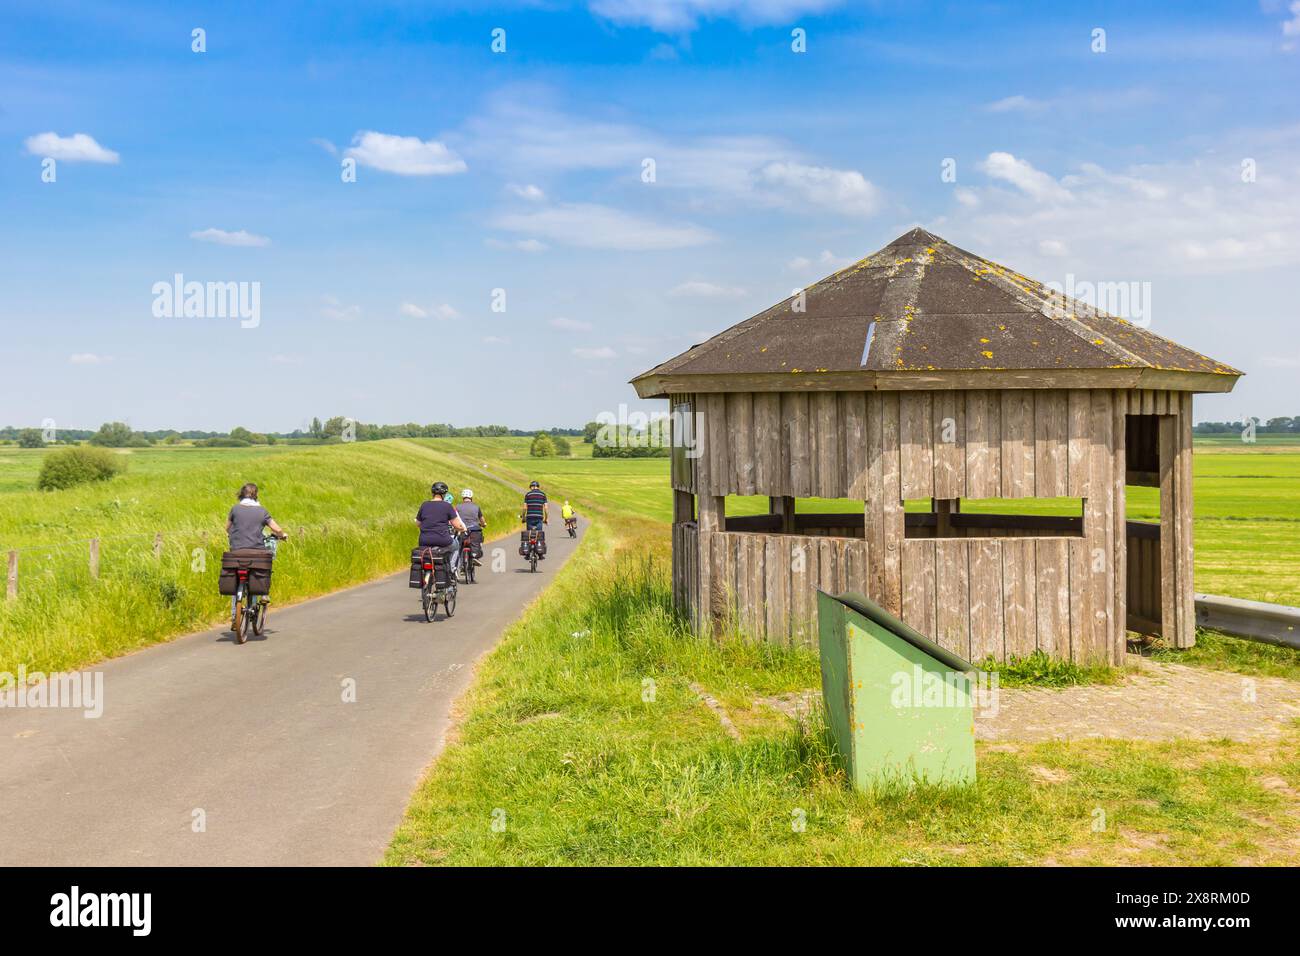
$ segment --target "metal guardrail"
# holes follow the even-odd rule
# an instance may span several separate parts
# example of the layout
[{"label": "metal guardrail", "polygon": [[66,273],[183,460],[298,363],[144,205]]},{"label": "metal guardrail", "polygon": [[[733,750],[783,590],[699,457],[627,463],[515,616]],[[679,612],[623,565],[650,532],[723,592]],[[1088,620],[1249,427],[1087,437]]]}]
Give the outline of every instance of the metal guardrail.
[{"label": "metal guardrail", "polygon": [[1300,608],[1207,594],[1195,594],[1195,602],[1197,625],[1227,634],[1260,642],[1300,649]]}]

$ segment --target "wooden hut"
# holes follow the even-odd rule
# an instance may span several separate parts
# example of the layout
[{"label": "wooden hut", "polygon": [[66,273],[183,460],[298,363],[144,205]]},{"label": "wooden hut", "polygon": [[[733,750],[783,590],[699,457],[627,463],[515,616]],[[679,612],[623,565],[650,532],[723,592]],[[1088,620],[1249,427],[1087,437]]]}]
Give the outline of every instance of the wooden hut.
[{"label": "wooden hut", "polygon": [[[1034,652],[1079,661],[1123,661],[1128,631],[1161,636],[1175,646],[1191,646],[1195,636],[1192,540],[1192,394],[1230,391],[1242,373],[916,228],[880,250],[632,380],[641,398],[668,398],[676,429],[670,474],[674,491],[673,566],[675,600],[703,631],[735,613],[744,631],[772,642],[810,643],[815,637],[815,593],[860,591],[944,647],[972,661]],[[1160,522],[1126,521],[1127,485],[1158,487]],[[729,517],[727,496],[760,496],[761,505],[733,498]]]}]

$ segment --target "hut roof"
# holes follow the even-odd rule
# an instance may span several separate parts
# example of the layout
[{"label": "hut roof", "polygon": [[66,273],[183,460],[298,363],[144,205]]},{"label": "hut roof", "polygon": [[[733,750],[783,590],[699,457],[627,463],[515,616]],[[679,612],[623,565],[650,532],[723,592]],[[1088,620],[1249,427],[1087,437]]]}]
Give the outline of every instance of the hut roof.
[{"label": "hut roof", "polygon": [[802,302],[794,295],[633,379],[641,397],[662,397],[672,392],[747,390],[957,388],[988,387],[1136,387],[1228,392],[1241,372],[1030,279],[1005,266],[969,253],[918,227],[869,256],[805,288]]}]

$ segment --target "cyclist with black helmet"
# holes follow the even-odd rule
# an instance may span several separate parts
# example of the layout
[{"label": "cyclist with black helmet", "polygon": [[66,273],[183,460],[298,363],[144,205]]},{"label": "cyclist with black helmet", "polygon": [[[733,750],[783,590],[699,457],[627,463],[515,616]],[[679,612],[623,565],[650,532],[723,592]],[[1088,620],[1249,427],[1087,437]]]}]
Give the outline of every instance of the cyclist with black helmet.
[{"label": "cyclist with black helmet", "polygon": [[449,489],[445,482],[434,482],[431,488],[432,498],[421,505],[415,518],[420,530],[418,546],[432,548],[446,556],[454,572],[456,557],[452,531],[466,532],[466,526],[459,516],[455,507],[444,499]]},{"label": "cyclist with black helmet", "polygon": [[[549,523],[549,516],[548,499],[545,492],[541,490],[539,482],[533,479],[530,483],[528,492],[524,496],[521,518],[524,522],[526,530],[535,530],[541,532],[540,539],[540,556],[545,558],[546,546],[543,525]],[[525,551],[521,545],[521,555]]]}]

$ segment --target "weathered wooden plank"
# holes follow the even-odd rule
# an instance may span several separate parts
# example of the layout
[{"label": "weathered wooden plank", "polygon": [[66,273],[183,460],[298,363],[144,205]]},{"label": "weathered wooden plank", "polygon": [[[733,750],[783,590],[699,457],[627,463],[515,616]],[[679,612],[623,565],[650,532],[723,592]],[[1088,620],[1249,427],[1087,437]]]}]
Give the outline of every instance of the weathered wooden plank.
[{"label": "weathered wooden plank", "polygon": [[754,482],[756,494],[781,495],[785,486],[785,477],[781,469],[781,456],[782,434],[780,422],[780,392],[753,394],[754,462]]},{"label": "weathered wooden plank", "polygon": [[1089,392],[1085,390],[1072,390],[1068,393],[1068,496],[1082,498],[1087,496],[1090,473],[1090,453],[1091,445]]},{"label": "weathered wooden plank", "polygon": [[961,498],[967,495],[965,478],[966,406],[963,393],[950,391],[935,392],[932,400],[933,418],[932,439],[933,443],[934,497],[945,499]]},{"label": "weathered wooden plank", "polygon": [[1006,657],[1025,657],[1033,653],[1037,645],[1036,629],[1037,623],[1036,590],[1036,540],[1023,538],[1007,538],[1002,540],[1003,554],[1004,633]]},{"label": "weathered wooden plank", "polygon": [[791,538],[780,535],[763,535],[765,575],[765,639],[772,644],[785,645],[789,643],[789,606],[788,595],[791,577],[789,552]]},{"label": "weathered wooden plank", "polygon": [[965,392],[965,458],[965,496],[972,498],[996,498],[1001,496],[1001,429],[1000,392],[980,389]]},{"label": "weathered wooden plank", "polygon": [[809,397],[807,393],[782,393],[782,420],[785,437],[783,445],[783,455],[788,477],[787,493],[799,497],[807,497],[812,495],[809,433]]},{"label": "weathered wooden plank", "polygon": [[841,483],[841,470],[839,458],[839,449],[843,439],[838,411],[838,396],[832,392],[819,392],[812,395],[810,405],[810,430],[815,437],[815,456],[816,464],[813,486],[814,495],[829,498],[845,497],[844,487]]},{"label": "weathered wooden plank", "polygon": [[868,550],[865,541],[856,539],[844,540],[844,552],[846,560],[846,565],[844,574],[846,590],[865,594],[869,578],[869,559]]},{"label": "weathered wooden plank", "polygon": [[1185,391],[1179,396],[1177,425],[1179,441],[1176,475],[1177,483],[1176,503],[1179,540],[1176,601],[1178,605],[1180,621],[1180,647],[1192,647],[1195,641],[1195,603],[1193,533],[1194,504],[1193,487],[1193,394]]},{"label": "weathered wooden plank", "polygon": [[904,393],[899,396],[899,425],[900,431],[902,495],[904,499],[933,497],[933,457],[932,395],[928,393]]},{"label": "weathered wooden plank", "polygon": [[1080,663],[1096,662],[1091,646],[1090,622],[1092,617],[1092,586],[1091,556],[1087,538],[1074,538],[1067,542],[1069,553],[1071,643],[1070,648],[1070,659]]},{"label": "weathered wooden plank", "polygon": [[936,606],[935,639],[942,646],[969,660],[971,654],[969,582],[970,576],[967,541],[956,538],[941,539],[935,541]]},{"label": "weathered wooden plank", "polygon": [[1084,535],[1088,544],[1090,577],[1088,581],[1092,601],[1085,639],[1088,647],[1088,659],[1112,664],[1115,643],[1112,633],[1112,621],[1114,613],[1114,587],[1113,500],[1114,486],[1111,473],[1113,458],[1112,430],[1113,426],[1112,392],[1108,390],[1094,390],[1090,394],[1093,441],[1090,462],[1090,486],[1084,514]]},{"label": "weathered wooden plank", "polygon": [[1003,566],[1003,542],[996,540],[976,539],[967,541],[969,567],[970,643],[969,660],[977,664],[989,657],[1001,659],[1004,653]]},{"label": "weathered wooden plank", "polygon": [[843,496],[858,499],[865,502],[868,496],[867,398],[864,392],[846,392],[839,395],[840,405],[841,439],[839,443],[841,462],[840,486],[844,489]]},{"label": "weathered wooden plank", "polygon": [[709,395],[706,411],[710,450],[709,472],[710,486],[701,492],[718,496],[734,492],[729,456],[728,425],[727,419],[726,396],[719,394]]},{"label": "weathered wooden plank", "polygon": [[1061,497],[1069,494],[1068,473],[1069,423],[1067,392],[1060,390],[1043,390],[1035,393],[1035,494],[1039,497]]},{"label": "weathered wooden plank", "polygon": [[1067,541],[1059,538],[1037,540],[1034,544],[1035,576],[1035,599],[1037,626],[1036,648],[1051,656],[1069,660],[1071,647],[1069,554]]},{"label": "weathered wooden plank", "polygon": [[1158,421],[1160,500],[1160,579],[1162,637],[1171,646],[1179,646],[1179,625],[1176,600],[1178,539],[1177,534],[1177,420],[1164,415]]},{"label": "weathered wooden plank", "polygon": [[1112,581],[1113,589],[1111,631],[1113,646],[1111,657],[1116,664],[1123,664],[1127,651],[1127,590],[1126,475],[1127,405],[1124,391],[1112,392],[1112,425],[1111,496],[1112,518],[1111,540],[1113,572]]},{"label": "weathered wooden plank", "polygon": [[728,456],[731,470],[730,485],[737,494],[750,495],[754,493],[753,473],[754,469],[753,401],[751,392],[728,393],[725,397],[729,447]]},{"label": "weathered wooden plank", "polygon": [[821,589],[833,594],[837,594],[843,592],[836,549],[832,540],[824,537],[817,539],[815,546],[818,552],[818,563],[819,585]]},{"label": "weathered wooden plank", "polygon": [[1000,396],[1001,404],[1002,466],[1002,498],[1031,497],[1034,493],[1034,394],[1032,390],[1003,390]]},{"label": "weathered wooden plank", "polygon": [[880,499],[881,544],[878,558],[873,559],[872,565],[880,564],[882,571],[882,584],[879,603],[893,614],[901,614],[902,602],[902,552],[905,534],[901,484],[901,453],[899,435],[900,404],[897,394],[887,393],[874,398],[881,406],[880,488],[878,492]]},{"label": "weathered wooden plank", "polygon": [[1141,414],[1155,414],[1155,392],[1151,389],[1141,389]]},{"label": "weathered wooden plank", "polygon": [[866,397],[866,420],[865,433],[867,456],[867,484],[864,508],[864,538],[872,555],[869,572],[868,596],[879,604],[883,601],[884,581],[883,553],[884,549],[884,491],[882,473],[883,464],[882,437],[882,401],[879,395],[869,393]]},{"label": "weathered wooden plank", "polygon": [[796,647],[816,642],[816,628],[815,591],[817,579],[816,549],[807,536],[794,536],[789,538],[790,576],[789,608],[791,641]]},{"label": "weathered wooden plank", "polygon": [[936,590],[935,540],[926,539],[907,539],[902,544],[902,619],[924,635],[933,637],[936,629]]}]

